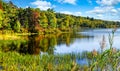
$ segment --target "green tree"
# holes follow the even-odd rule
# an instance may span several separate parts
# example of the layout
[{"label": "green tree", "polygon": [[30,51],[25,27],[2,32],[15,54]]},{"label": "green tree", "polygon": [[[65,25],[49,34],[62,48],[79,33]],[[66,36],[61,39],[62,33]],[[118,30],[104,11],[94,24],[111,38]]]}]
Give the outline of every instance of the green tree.
[{"label": "green tree", "polygon": [[64,20],[63,18],[64,26],[68,28],[70,24],[70,16],[68,15],[69,16],[65,16]]},{"label": "green tree", "polygon": [[21,25],[19,21],[17,20],[14,25],[14,31],[16,32],[20,32]]},{"label": "green tree", "polygon": [[73,27],[75,23],[75,19],[71,16],[70,15],[69,26],[70,27],[72,28]]},{"label": "green tree", "polygon": [[18,8],[10,1],[8,4],[9,7],[8,8],[6,11],[7,11],[8,14],[9,12],[8,16],[10,19],[10,24],[12,29],[14,30],[14,25],[18,18]]},{"label": "green tree", "polygon": [[35,21],[36,21],[33,13],[33,9],[29,7],[25,10],[27,11],[28,23],[28,31],[32,33],[36,32],[35,31]]},{"label": "green tree", "polygon": [[50,8],[46,10],[48,11],[47,12],[55,13],[53,12],[55,12],[53,8],[51,10]]},{"label": "green tree", "polygon": [[28,29],[28,18],[27,14],[28,14],[26,9],[19,8],[21,9],[19,9],[18,18],[21,24],[21,28],[22,27],[26,29]]},{"label": "green tree", "polygon": [[48,26],[48,21],[47,17],[44,12],[40,12],[40,18],[38,19],[40,19],[39,23],[43,28],[47,28]]},{"label": "green tree", "polygon": [[3,12],[0,8],[0,28],[2,28],[3,20]]},{"label": "green tree", "polygon": [[48,25],[52,28],[56,28],[57,24],[57,21],[55,13],[51,12],[52,11],[47,11],[46,14],[48,21]]}]

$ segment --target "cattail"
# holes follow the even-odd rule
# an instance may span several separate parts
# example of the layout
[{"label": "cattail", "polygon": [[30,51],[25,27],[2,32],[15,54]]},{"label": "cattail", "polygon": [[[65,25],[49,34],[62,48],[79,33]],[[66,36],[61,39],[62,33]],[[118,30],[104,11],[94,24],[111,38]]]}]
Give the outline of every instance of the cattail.
[{"label": "cattail", "polygon": [[104,37],[104,34],[101,42],[100,41],[100,46],[102,50],[106,47],[105,35]]},{"label": "cattail", "polygon": [[116,48],[112,48],[112,52],[115,53],[117,52]]},{"label": "cattail", "polygon": [[93,56],[97,56],[97,51],[94,49],[92,52]]},{"label": "cattail", "polygon": [[113,31],[111,32],[116,32],[117,28],[118,27],[114,27]]}]

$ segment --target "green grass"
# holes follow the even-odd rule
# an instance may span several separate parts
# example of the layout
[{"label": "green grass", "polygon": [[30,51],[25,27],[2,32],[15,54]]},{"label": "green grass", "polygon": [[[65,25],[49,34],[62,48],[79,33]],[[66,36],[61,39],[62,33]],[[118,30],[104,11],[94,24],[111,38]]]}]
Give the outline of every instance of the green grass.
[{"label": "green grass", "polygon": [[74,70],[77,69],[77,66],[74,59],[73,58],[72,60],[70,55],[40,55],[42,56],[38,55],[20,55],[19,53],[15,52],[11,52],[3,53],[5,52],[0,52],[0,58],[1,62],[0,60],[2,67],[2,69],[6,71],[12,71],[10,70],[17,71],[69,71],[73,69],[74,67]]},{"label": "green grass", "polygon": [[[7,53],[0,51],[0,64],[2,67],[2,69],[0,70],[7,71],[79,71],[77,70],[84,71],[96,71],[101,70],[99,71],[106,70],[111,70],[113,71],[120,70],[119,65],[120,60],[119,55],[120,57],[120,51],[113,52],[113,50],[107,50],[105,51],[101,54],[97,53],[95,56],[93,52],[85,52],[85,53],[81,55],[82,54],[69,54],[59,55],[61,54],[51,55],[46,54],[40,55],[33,55],[25,54],[27,55],[20,54],[16,52],[5,52]],[[76,63],[76,59],[80,59],[84,58],[86,57],[88,61],[88,65],[79,65]]]},{"label": "green grass", "polygon": [[102,71],[103,70],[107,71],[105,70],[112,71],[110,70],[115,71],[119,71],[120,70],[119,66],[120,64],[120,60],[119,55],[120,57],[120,51],[116,51],[113,49],[108,49],[110,50],[105,50],[104,52],[100,54],[94,55],[93,56],[91,60],[91,62],[89,66],[90,68],[90,70],[94,71],[95,70],[99,70],[100,69]]}]

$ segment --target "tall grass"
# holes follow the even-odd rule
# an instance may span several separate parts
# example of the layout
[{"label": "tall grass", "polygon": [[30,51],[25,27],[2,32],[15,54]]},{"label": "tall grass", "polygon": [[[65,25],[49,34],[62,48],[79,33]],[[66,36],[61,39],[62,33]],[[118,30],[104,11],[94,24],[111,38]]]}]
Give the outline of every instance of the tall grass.
[{"label": "tall grass", "polygon": [[78,67],[78,65],[76,63],[74,58],[72,59],[71,60],[72,56],[70,55],[40,55],[42,56],[36,55],[22,55],[16,52],[11,52],[3,53],[5,52],[0,52],[0,60],[3,60],[1,61],[2,63],[2,70],[9,71],[13,70],[14,71],[68,71],[72,70],[75,71]]},{"label": "tall grass", "polygon": [[[107,50],[105,51],[101,54],[97,53],[99,54],[95,55],[91,52],[86,52],[85,54],[87,55],[80,56],[80,54],[72,54],[58,55],[60,54],[54,55],[46,55],[48,54],[40,55],[32,55],[26,54],[28,55],[22,55],[16,52],[6,52],[8,53],[2,52],[0,50],[0,70],[7,71],[79,71],[77,70],[84,71],[105,71],[103,70],[108,71],[119,71],[120,69],[120,60],[119,55],[120,57],[120,51],[118,51],[114,52],[111,50]],[[80,60],[85,58],[86,56],[88,64],[89,65],[82,65],[77,63],[76,60],[76,59]],[[112,51],[112,53],[110,53],[111,51]]]},{"label": "tall grass", "polygon": [[[120,54],[120,51],[118,51],[114,48],[113,48],[112,44],[113,45],[114,34],[116,30],[116,29],[112,31],[112,34],[109,34],[109,39],[110,49],[106,50],[100,54],[97,55],[93,54],[94,57],[92,58],[92,62],[90,66],[90,70],[92,71],[97,70],[103,71],[103,70],[107,71],[105,70],[112,71],[119,71],[120,69],[119,64],[120,66],[120,56],[119,58]],[[106,45],[104,44],[100,45],[102,46]]]}]

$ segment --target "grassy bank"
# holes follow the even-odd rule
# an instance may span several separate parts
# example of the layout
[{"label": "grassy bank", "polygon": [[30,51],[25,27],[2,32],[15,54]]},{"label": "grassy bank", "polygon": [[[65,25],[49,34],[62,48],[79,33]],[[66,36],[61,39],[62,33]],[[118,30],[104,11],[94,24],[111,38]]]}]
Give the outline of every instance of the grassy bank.
[{"label": "grassy bank", "polygon": [[[101,70],[99,71],[106,70],[119,71],[120,69],[120,65],[119,67],[120,63],[119,64],[120,60],[119,55],[120,57],[120,51],[108,50],[104,51],[103,53],[99,54],[99,53],[95,51],[91,52],[87,52],[81,55],[82,54],[72,54],[58,55],[60,54],[54,55],[49,55],[45,54],[41,55],[28,55],[30,54],[24,55],[20,54],[16,52],[5,52],[7,53],[0,51],[0,70],[7,71],[79,71],[77,70],[84,71],[96,71]],[[86,65],[81,65],[77,64],[76,59],[79,60],[84,59],[86,56],[88,64]]]},{"label": "grassy bank", "polygon": [[74,70],[78,68],[75,62],[74,62],[75,60],[70,58],[72,57],[69,55],[54,55],[56,56],[52,55],[40,55],[42,56],[37,55],[33,56],[35,55],[20,55],[19,53],[15,52],[11,52],[3,53],[5,52],[0,52],[0,58],[1,62],[0,60],[1,65],[1,69],[7,71],[12,71],[10,70],[15,71],[67,71],[65,70],[69,71],[73,69],[74,69]]}]

